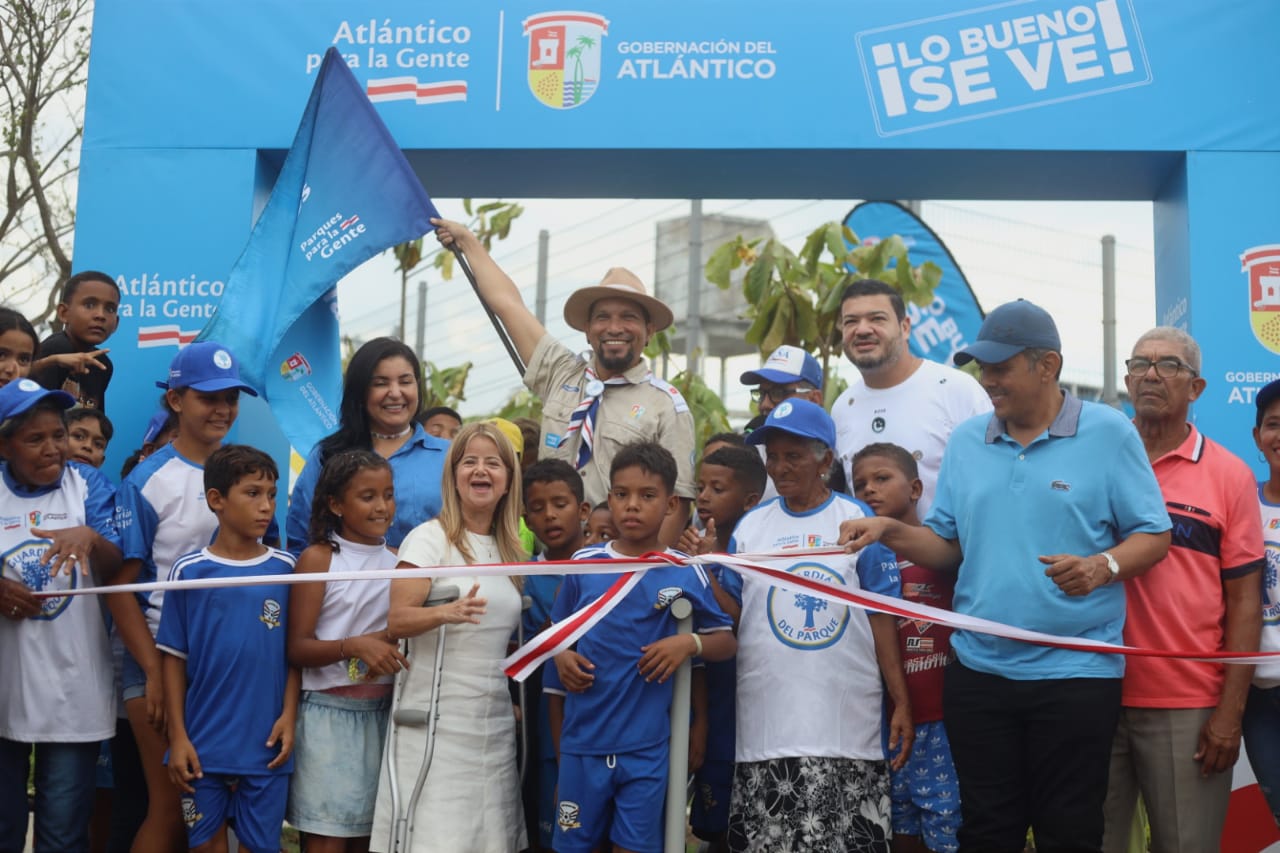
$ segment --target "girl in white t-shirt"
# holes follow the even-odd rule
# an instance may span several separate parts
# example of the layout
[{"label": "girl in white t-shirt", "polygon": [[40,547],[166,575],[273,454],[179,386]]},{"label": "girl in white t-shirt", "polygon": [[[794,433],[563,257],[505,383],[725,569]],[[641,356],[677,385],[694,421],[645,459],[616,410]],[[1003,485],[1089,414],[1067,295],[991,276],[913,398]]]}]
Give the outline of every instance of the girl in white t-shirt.
[{"label": "girl in white t-shirt", "polygon": [[[291,591],[288,630],[289,663],[303,668],[302,695],[296,729],[295,763],[286,817],[305,836],[308,853],[357,853],[368,849],[394,676],[407,662],[386,630],[390,580],[351,580],[295,584]],[[334,454],[324,466],[313,495],[308,546],[297,560],[295,573],[354,572],[394,568],[398,558],[386,546],[386,536],[397,511],[390,462],[372,451],[354,450]]]}]

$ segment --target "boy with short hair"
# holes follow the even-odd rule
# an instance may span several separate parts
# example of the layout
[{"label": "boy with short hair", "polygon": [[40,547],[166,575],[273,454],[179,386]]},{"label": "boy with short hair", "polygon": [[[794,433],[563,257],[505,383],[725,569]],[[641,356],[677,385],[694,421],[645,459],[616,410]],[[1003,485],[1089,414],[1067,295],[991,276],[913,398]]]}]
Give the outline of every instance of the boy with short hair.
[{"label": "boy with short hair", "polygon": [[[956,835],[961,821],[959,788],[943,722],[942,695],[944,668],[954,656],[950,647],[951,627],[899,618],[898,623],[900,645],[915,729],[914,747],[905,767],[891,771],[891,819],[894,853],[913,853],[924,850],[946,853],[959,850]],[[915,526],[922,525],[915,508],[923,490],[915,458],[905,448],[889,443],[872,443],[853,455],[851,463],[853,494],[879,514]],[[951,610],[956,574],[929,569],[899,558],[903,600]]]},{"label": "boy with short hair", "polygon": [[[559,459],[547,459],[533,464],[523,473],[524,519],[544,547],[537,560],[567,561],[585,545],[583,525],[590,511],[590,504],[585,501],[583,480],[571,464]],[[556,751],[552,731],[558,734],[563,717],[563,696],[544,693],[542,689],[544,667],[540,667],[524,684],[529,696],[537,698],[526,709],[526,731],[530,734],[528,747],[534,770],[525,774],[525,805],[532,850],[550,849],[555,825]],[[526,575],[523,590],[531,603],[522,616],[526,642],[550,624],[551,609],[563,574]]]},{"label": "boy with short hair", "polygon": [[585,546],[601,545],[617,537],[618,533],[608,500],[601,502],[591,509],[585,524]]},{"label": "boy with short hair", "polygon": [[40,358],[32,365],[30,377],[46,388],[67,391],[80,406],[105,410],[105,394],[113,374],[113,366],[102,344],[116,331],[119,321],[118,311],[121,298],[119,287],[108,274],[90,269],[71,276],[63,286],[55,316],[64,328],[43,340],[39,348]]},{"label": "boy with short hair", "polygon": [[[166,759],[171,780],[182,792],[182,810],[192,851],[226,850],[226,827],[231,824],[243,847],[256,852],[276,850],[285,813],[300,682],[299,670],[287,664],[285,622],[289,588],[282,583],[197,590],[174,589],[167,593],[156,641],[163,657],[169,752]],[[204,471],[207,504],[219,520],[213,544],[174,563],[169,580],[293,574],[294,557],[260,543],[274,517],[278,474],[274,461],[262,451],[243,445],[225,445],[208,456]]]},{"label": "boy with short hair", "polygon": [[[694,796],[689,824],[695,836],[709,843],[708,853],[728,851],[727,833],[734,764],[736,706],[736,663],[732,660],[711,663],[694,671],[692,685],[695,720],[691,733],[691,755],[700,752],[704,759],[694,774]],[[740,518],[758,503],[767,483],[767,473],[758,453],[747,446],[723,443],[705,456],[698,470],[696,510],[706,532],[701,535],[687,528],[680,546],[691,553],[729,552],[729,542]],[[742,581],[737,573],[718,564],[709,567],[707,572],[716,601],[736,623],[741,611]],[[697,719],[698,708],[705,708],[705,719]]]},{"label": "boy with short hair", "polygon": [[66,419],[68,430],[69,458],[97,468],[101,467],[105,459],[107,447],[113,436],[113,427],[111,422],[100,409],[77,407],[67,411]]},{"label": "boy with short hair", "polygon": [[[627,595],[571,649],[556,655],[556,670],[547,669],[547,692],[566,691],[565,722],[560,741],[560,782],[554,849],[562,853],[586,853],[609,841],[618,852],[657,853],[662,850],[662,818],[667,776],[671,676],[685,660],[698,654],[707,661],[727,660],[737,651],[731,621],[716,603],[705,575],[699,567],[671,565],[647,570]],[[619,534],[615,540],[577,552],[575,559],[631,559],[664,549],[659,538],[664,520],[681,506],[675,492],[677,467],[671,453],[657,443],[643,442],[624,447],[612,460],[608,501]],[[601,595],[619,578],[617,574],[567,575],[551,612],[557,622]],[[694,606],[695,635],[678,635],[667,611],[672,602],[683,596]]]},{"label": "boy with short hair", "polygon": [[424,411],[418,416],[418,420],[429,435],[451,441],[462,426],[462,419],[459,413],[451,407],[441,405],[429,408]]}]

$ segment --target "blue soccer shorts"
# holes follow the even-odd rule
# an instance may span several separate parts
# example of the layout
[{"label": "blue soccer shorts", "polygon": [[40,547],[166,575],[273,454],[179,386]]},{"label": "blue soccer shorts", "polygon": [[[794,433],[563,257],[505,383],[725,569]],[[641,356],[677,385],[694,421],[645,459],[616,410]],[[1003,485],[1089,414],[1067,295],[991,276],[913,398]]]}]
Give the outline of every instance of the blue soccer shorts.
[{"label": "blue soccer shorts", "polygon": [[194,848],[207,842],[226,824],[232,827],[242,846],[256,853],[271,852],[279,849],[281,827],[284,821],[290,777],[289,773],[234,776],[225,774],[205,773],[203,777],[191,781],[195,794],[182,793],[181,801],[184,821],[187,827],[189,847]]},{"label": "blue soccer shorts", "polygon": [[600,846],[606,837],[616,845],[640,853],[663,853],[663,813],[666,791],[668,764],[668,744],[662,743],[649,750],[611,755],[579,755],[561,753],[557,809],[553,848],[560,853],[589,853]]}]

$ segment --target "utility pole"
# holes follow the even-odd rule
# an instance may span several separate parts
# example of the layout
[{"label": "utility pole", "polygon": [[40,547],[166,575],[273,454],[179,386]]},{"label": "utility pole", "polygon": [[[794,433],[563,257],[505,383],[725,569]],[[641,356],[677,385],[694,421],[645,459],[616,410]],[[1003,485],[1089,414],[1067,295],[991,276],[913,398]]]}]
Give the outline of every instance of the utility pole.
[{"label": "utility pole", "polygon": [[702,265],[702,201],[694,198],[691,202],[691,209],[688,228],[689,238],[687,313],[685,333],[686,337],[687,369],[691,376],[699,372],[699,355],[702,327],[700,313],[701,309],[700,302],[703,278]]},{"label": "utility pole", "polygon": [[539,231],[538,240],[537,272],[535,306],[535,315],[539,323],[545,328],[546,324],[547,281],[548,273],[549,241],[549,232],[544,229]]},{"label": "utility pole", "polygon": [[416,331],[415,350],[420,361],[425,359],[425,331],[427,311],[427,284],[426,280],[420,280],[418,285],[417,329]]}]

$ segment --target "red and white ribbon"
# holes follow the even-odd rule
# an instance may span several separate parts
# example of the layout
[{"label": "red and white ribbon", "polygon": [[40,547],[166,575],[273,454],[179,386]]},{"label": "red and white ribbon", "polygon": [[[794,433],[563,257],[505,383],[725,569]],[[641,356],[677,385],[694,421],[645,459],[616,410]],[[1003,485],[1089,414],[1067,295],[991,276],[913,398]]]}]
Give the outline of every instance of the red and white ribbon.
[{"label": "red and white ribbon", "polygon": [[37,598],[143,592],[178,589],[211,589],[240,586],[420,578],[434,579],[464,577],[552,574],[617,574],[621,576],[602,596],[540,633],[502,662],[503,670],[521,682],[543,662],[568,647],[601,621],[636,584],[647,569],[684,562],[690,565],[723,565],[777,587],[800,591],[837,604],[1009,639],[1080,652],[1175,658],[1218,663],[1251,664],[1280,657],[1280,652],[1234,652],[1143,648],[1039,632],[861,590],[853,590],[829,582],[790,573],[774,565],[781,562],[790,564],[803,556],[850,560],[856,557],[836,547],[757,554],[707,554],[684,561],[653,553],[629,560],[605,559],[387,569],[355,572],[303,573],[164,581],[33,592]]}]

